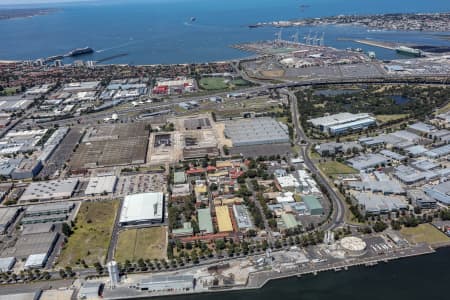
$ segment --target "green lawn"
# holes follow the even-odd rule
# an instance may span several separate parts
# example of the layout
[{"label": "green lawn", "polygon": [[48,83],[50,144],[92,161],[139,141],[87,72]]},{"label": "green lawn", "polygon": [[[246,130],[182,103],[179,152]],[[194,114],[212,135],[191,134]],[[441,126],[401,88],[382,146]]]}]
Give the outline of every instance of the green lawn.
[{"label": "green lawn", "polygon": [[199,85],[200,89],[208,91],[229,90],[250,86],[249,82],[243,79],[238,79],[230,80],[226,78],[220,77],[204,77],[199,80]]},{"label": "green lawn", "polygon": [[64,246],[61,255],[58,260],[58,265],[62,267],[69,266],[75,266],[83,259],[90,267],[96,262],[104,263],[111,237],[114,222],[119,203],[118,199],[113,201],[89,202],[82,203],[77,216],[73,234],[69,237],[68,241]]},{"label": "green lawn", "polygon": [[120,232],[115,254],[115,259],[120,262],[125,262],[126,260],[135,261],[141,258],[144,259],[159,259],[166,258],[166,254],[167,246],[166,241],[167,227],[150,227],[152,228],[130,229]]},{"label": "green lawn", "polygon": [[421,224],[416,227],[408,227],[410,228],[405,227],[400,230],[400,233],[411,243],[427,243],[433,246],[450,242],[450,238],[430,224]]},{"label": "green lawn", "polygon": [[446,105],[439,109],[437,111],[438,114],[445,113],[449,111],[450,111],[450,102],[446,104]]},{"label": "green lawn", "polygon": [[225,79],[221,77],[205,77],[200,79],[199,84],[201,89],[208,90],[221,90],[228,89],[229,85]]},{"label": "green lawn", "polygon": [[340,174],[354,174],[358,173],[358,171],[342,163],[335,161],[326,161],[328,162],[319,163],[318,165],[319,167],[322,171],[324,173],[328,176],[332,176]]}]

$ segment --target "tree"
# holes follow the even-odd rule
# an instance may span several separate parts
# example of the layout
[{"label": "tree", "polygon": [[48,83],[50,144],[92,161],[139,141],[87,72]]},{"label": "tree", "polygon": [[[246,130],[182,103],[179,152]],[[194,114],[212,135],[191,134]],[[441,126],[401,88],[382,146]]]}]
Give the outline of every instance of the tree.
[{"label": "tree", "polygon": [[374,224],[373,228],[375,232],[381,232],[388,228],[387,224],[382,221],[378,221]]}]

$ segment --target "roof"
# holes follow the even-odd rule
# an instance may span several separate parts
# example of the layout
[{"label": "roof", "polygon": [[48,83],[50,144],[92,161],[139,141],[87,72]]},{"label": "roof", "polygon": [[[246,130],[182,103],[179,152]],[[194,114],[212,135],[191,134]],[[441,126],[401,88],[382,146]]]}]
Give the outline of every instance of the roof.
[{"label": "roof", "polygon": [[164,197],[163,193],[159,192],[152,192],[148,193],[144,193],[131,195],[126,196],[124,200],[120,217],[120,223],[139,222],[155,220],[162,220],[163,216]]},{"label": "roof", "polygon": [[245,229],[252,228],[253,226],[248,209],[243,205],[233,205],[233,212],[239,229]]},{"label": "roof", "polygon": [[366,113],[356,114],[349,113],[347,112],[342,112],[344,113],[340,113],[322,117],[311,119],[307,121],[313,124],[313,126],[321,126],[328,127],[351,122],[356,121],[362,119],[370,118],[370,115]]},{"label": "roof", "polygon": [[41,293],[41,291],[39,290],[35,292],[26,293],[22,293],[10,294],[0,295],[0,300],[38,300]]},{"label": "roof", "polygon": [[175,184],[184,183],[186,182],[186,175],[184,171],[180,171],[178,172],[174,172],[174,182]]},{"label": "roof", "polygon": [[213,225],[212,222],[211,213],[209,208],[205,208],[203,209],[198,209],[197,211],[198,215],[198,219],[199,227],[200,231],[203,231],[207,233],[213,233],[214,231]]},{"label": "roof", "polygon": [[143,287],[149,287],[149,289],[153,289],[158,290],[175,288],[178,289],[193,288],[194,281],[194,277],[191,275],[178,275],[172,276],[158,275],[154,275],[149,278],[142,279],[138,284],[138,286]]},{"label": "roof", "polygon": [[289,137],[287,128],[272,118],[263,117],[263,118],[246,119],[240,120],[229,121],[225,123],[225,129],[224,133],[226,137],[231,139],[234,147],[240,146],[264,144],[287,143],[289,142]]},{"label": "roof", "polygon": [[33,254],[29,256],[28,257],[24,265],[25,268],[40,267],[44,266],[45,263],[47,259],[47,253],[40,253],[38,254]]},{"label": "roof", "polygon": [[294,228],[298,226],[299,224],[295,218],[295,216],[291,214],[282,213],[281,217],[287,229],[288,228]]},{"label": "roof", "polygon": [[412,124],[408,126],[408,129],[411,129],[417,131],[421,133],[430,133],[435,130],[437,128],[432,125],[426,124],[422,122],[418,122],[413,124]]},{"label": "roof", "polygon": [[233,231],[233,228],[231,218],[229,212],[229,210],[227,206],[217,206],[215,207],[216,213],[218,226],[219,228],[219,232],[228,232]]},{"label": "roof", "polygon": [[17,260],[13,257],[6,257],[4,258],[0,258],[0,272],[6,272],[10,270],[13,266],[16,261]]},{"label": "roof", "polygon": [[369,168],[388,163],[389,160],[384,156],[380,154],[367,154],[363,155],[360,155],[346,161],[354,168],[359,170],[363,170]]},{"label": "roof", "polygon": [[105,192],[108,193],[113,193],[117,182],[117,177],[115,176],[102,176],[98,177],[91,177],[89,181],[88,185],[85,190],[85,195],[90,195],[101,194]]},{"label": "roof", "polygon": [[101,288],[102,284],[101,282],[86,282],[81,285],[79,292],[79,298],[81,295],[88,298],[98,296]]},{"label": "roof", "polygon": [[42,200],[58,198],[67,198],[71,196],[76,187],[78,183],[78,179],[67,179],[65,180],[57,180],[42,182],[34,182],[30,184],[22,195],[19,201]]},{"label": "roof", "polygon": [[304,195],[302,198],[303,201],[306,205],[310,211],[313,210],[319,209],[322,210],[323,208],[318,198],[319,197],[317,197],[313,195]]}]

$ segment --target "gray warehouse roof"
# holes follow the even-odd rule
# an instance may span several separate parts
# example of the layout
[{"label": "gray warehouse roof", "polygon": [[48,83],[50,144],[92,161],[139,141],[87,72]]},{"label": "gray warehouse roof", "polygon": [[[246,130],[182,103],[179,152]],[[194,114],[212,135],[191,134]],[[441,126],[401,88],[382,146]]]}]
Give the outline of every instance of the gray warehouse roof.
[{"label": "gray warehouse roof", "polygon": [[378,154],[368,154],[364,155],[361,155],[348,160],[347,161],[352,167],[358,170],[362,170],[373,167],[388,163],[390,161],[385,156]]},{"label": "gray warehouse roof", "polygon": [[68,179],[64,180],[56,180],[45,182],[34,182],[29,185],[25,191],[19,201],[41,200],[54,199],[58,199],[67,198],[71,196],[76,187],[78,183],[78,179]]},{"label": "gray warehouse roof", "polygon": [[253,227],[249,212],[248,211],[246,207],[242,205],[233,205],[233,212],[238,225],[239,229],[248,229]]},{"label": "gray warehouse roof", "polygon": [[232,140],[234,147],[250,145],[285,143],[289,143],[288,129],[272,118],[256,118],[254,119],[248,119],[226,122],[225,129],[225,135]]}]

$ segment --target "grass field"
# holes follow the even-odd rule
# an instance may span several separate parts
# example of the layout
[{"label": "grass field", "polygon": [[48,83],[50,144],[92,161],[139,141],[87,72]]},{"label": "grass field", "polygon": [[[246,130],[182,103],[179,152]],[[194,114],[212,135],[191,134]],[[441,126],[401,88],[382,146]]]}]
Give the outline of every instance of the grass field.
[{"label": "grass field", "polygon": [[136,261],[141,258],[144,259],[159,259],[166,258],[166,252],[167,248],[166,241],[166,227],[153,227],[151,228],[131,229],[120,232],[115,254],[115,259],[120,262],[124,262],[125,260]]},{"label": "grass field", "polygon": [[58,265],[62,267],[69,266],[75,266],[82,258],[90,267],[96,262],[104,263],[112,232],[114,221],[118,207],[120,201],[87,202],[82,203],[76,219],[76,224],[74,228],[74,232],[69,238],[58,260]]},{"label": "grass field", "polygon": [[408,114],[395,114],[391,115],[377,115],[376,118],[379,121],[383,123],[385,123],[391,121],[395,121],[408,117]]},{"label": "grass field", "polygon": [[335,161],[326,161],[328,162],[319,163],[318,165],[319,167],[322,171],[324,173],[328,176],[332,176],[340,174],[353,174],[358,173],[358,171],[342,163]]},{"label": "grass field", "polygon": [[450,243],[450,238],[430,224],[421,224],[416,227],[405,228],[407,227],[401,229],[400,232],[409,242],[414,243],[427,243],[431,245],[436,245],[444,243]]},{"label": "grass field", "polygon": [[229,80],[225,78],[221,77],[204,77],[199,80],[199,85],[200,89],[209,91],[224,90],[230,90],[235,89],[239,87],[246,87],[250,85],[251,84],[247,81],[243,79],[239,79]]}]

